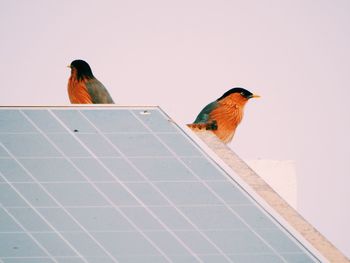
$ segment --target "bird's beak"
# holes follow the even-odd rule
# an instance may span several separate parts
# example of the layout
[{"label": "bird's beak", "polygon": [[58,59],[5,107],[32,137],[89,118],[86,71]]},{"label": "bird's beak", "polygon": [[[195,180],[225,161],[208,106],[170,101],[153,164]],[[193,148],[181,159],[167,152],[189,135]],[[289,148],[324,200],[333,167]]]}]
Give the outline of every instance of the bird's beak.
[{"label": "bird's beak", "polygon": [[68,68],[71,68],[71,65],[67,65]]},{"label": "bird's beak", "polygon": [[259,98],[262,97],[256,94],[254,94],[249,98]]}]

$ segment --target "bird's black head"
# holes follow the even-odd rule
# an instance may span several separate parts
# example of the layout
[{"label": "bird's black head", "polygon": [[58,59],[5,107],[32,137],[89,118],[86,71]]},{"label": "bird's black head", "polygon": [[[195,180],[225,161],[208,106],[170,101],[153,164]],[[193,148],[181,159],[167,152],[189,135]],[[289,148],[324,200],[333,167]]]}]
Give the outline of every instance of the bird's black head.
[{"label": "bird's black head", "polygon": [[83,60],[75,60],[71,62],[70,67],[70,68],[74,69],[72,68],[76,69],[77,73],[77,79],[80,80],[84,78],[88,78],[89,79],[94,78],[92,71],[88,63]]},{"label": "bird's black head", "polygon": [[258,97],[259,96],[255,95],[249,91],[243,88],[238,87],[234,87],[236,88],[233,88],[224,93],[221,97],[217,99],[217,101],[221,100],[234,93],[238,93],[245,98],[249,99],[254,97]]}]

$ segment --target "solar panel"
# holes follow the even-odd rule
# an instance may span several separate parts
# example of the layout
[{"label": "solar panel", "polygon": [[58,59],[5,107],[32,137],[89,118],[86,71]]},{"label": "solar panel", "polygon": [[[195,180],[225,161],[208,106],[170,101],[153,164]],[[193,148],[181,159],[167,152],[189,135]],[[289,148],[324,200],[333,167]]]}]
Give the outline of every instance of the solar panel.
[{"label": "solar panel", "polygon": [[295,237],[254,200],[225,170],[221,169],[203,149],[157,107],[65,107],[14,107],[0,109],[0,263],[89,262],[93,263],[126,262],[217,262],[317,262],[321,261],[303,243]]}]

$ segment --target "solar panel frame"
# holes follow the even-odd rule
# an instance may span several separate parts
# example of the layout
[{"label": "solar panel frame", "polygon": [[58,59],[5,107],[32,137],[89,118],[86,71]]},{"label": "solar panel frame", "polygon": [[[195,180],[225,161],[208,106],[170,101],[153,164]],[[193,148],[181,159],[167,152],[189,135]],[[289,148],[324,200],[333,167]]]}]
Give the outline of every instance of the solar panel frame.
[{"label": "solar panel frame", "polygon": [[[167,226],[149,206],[129,189],[129,184],[119,179],[100,159],[81,139],[75,131],[70,128],[54,113],[55,109],[73,109],[81,114],[85,119],[110,146],[116,151],[120,158],[137,171],[147,184],[165,200],[168,205],[190,224],[197,233],[217,250],[218,254],[228,262],[235,262],[227,253],[210,238],[209,234],[199,228],[179,206],[188,204],[188,200],[175,200],[164,194],[160,187],[169,184],[182,184],[181,190],[186,186],[199,187],[197,191],[206,191],[219,200],[230,213],[241,220],[246,227],[255,234],[257,238],[278,255],[280,254],[263,238],[241,217],[223,197],[213,190],[211,185],[216,181],[204,180],[185,162],[183,157],[190,158],[197,158],[202,156],[228,177],[222,182],[234,184],[248,195],[259,209],[276,220],[277,224],[294,237],[297,235],[284,221],[281,225],[281,219],[258,197],[236,176],[232,170],[227,168],[203,143],[189,133],[184,132],[187,128],[179,126],[172,122],[171,128],[175,126],[175,130],[167,130],[167,124],[156,128],[162,132],[156,132],[150,128],[152,124],[145,122],[140,116],[146,116],[151,111],[159,112],[167,120],[171,120],[159,107],[117,107],[113,106],[85,107],[50,107],[48,111],[56,122],[60,124],[71,137],[82,146],[87,153],[91,157],[126,191],[165,229],[169,240],[176,240],[196,261],[203,262],[196,252],[181,239],[176,231]],[[173,182],[151,181],[130,159],[140,157],[127,155],[115,146],[108,134],[104,133],[93,123],[78,110],[81,109],[127,109],[135,119],[141,123],[147,133],[152,135],[158,142],[164,148],[170,153],[170,157],[176,159],[178,163],[182,165],[196,178],[196,182]],[[90,179],[66,154],[39,126],[22,111],[20,111],[24,117],[53,147],[64,159],[82,175],[89,185],[103,197],[107,203],[128,221],[137,231],[166,261],[171,262],[175,259],[163,251],[173,248],[161,248],[151,238],[126,215],[122,208],[115,205],[112,199],[97,187],[95,182]],[[80,223],[56,197],[43,186],[19,160],[16,156],[12,153],[1,143],[1,149],[5,149],[4,158],[8,155],[31,177],[32,181],[52,199],[60,209],[64,211],[83,231],[113,262],[119,262],[117,258],[99,241]],[[23,194],[14,187],[12,182],[8,181],[4,175],[0,173],[0,178],[12,188],[28,205],[54,232],[58,236],[74,251],[83,262],[88,262],[62,233],[55,228],[26,198]],[[299,236],[304,242],[299,244],[306,252],[314,256],[318,254]],[[170,147],[166,142],[168,136],[172,137],[177,136],[181,139]],[[53,262],[60,262],[44,246],[42,249]],[[145,151],[146,156],[140,156],[144,158],[150,156],[154,157],[154,152]],[[12,218],[7,208],[1,204],[1,208]],[[32,233],[20,224],[25,233]],[[36,107],[18,107],[26,109],[39,109]],[[29,237],[36,243],[40,243],[33,237]],[[193,147],[186,148],[190,142]],[[174,135],[174,131],[182,136]],[[111,132],[108,128],[105,132]],[[134,132],[128,130],[128,134]],[[177,146],[182,143],[182,147]],[[217,204],[213,203],[213,208]],[[173,143],[174,139],[169,141]],[[120,131],[119,135],[124,132]]]}]

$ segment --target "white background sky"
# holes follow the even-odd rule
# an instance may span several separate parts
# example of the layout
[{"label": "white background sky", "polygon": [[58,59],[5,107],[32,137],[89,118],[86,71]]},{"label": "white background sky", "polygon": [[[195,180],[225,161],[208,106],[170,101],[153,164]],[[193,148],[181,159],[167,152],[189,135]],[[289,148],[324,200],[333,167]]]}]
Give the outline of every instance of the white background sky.
[{"label": "white background sky", "polygon": [[159,105],[179,123],[191,123],[203,106],[222,95],[225,91],[235,86],[241,86],[263,97],[259,100],[251,100],[247,105],[245,118],[230,146],[245,159],[294,159],[297,164],[300,213],[350,258],[350,115],[350,70],[350,1],[346,0],[179,0],[116,1],[40,0],[0,0],[0,65],[1,87],[0,105],[65,105],[69,103],[66,90],[69,71],[66,67],[73,59],[81,58],[89,62],[95,75],[109,90],[118,105]]}]

